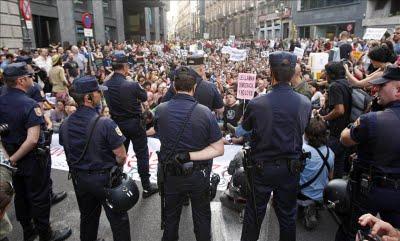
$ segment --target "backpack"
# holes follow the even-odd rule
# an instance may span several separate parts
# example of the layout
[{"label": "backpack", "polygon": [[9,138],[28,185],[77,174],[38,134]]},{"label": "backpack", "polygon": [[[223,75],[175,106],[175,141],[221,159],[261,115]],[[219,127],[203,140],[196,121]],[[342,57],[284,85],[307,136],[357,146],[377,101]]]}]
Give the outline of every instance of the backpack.
[{"label": "backpack", "polygon": [[370,95],[362,89],[358,88],[353,88],[352,86],[352,92],[351,96],[352,100],[351,107],[350,121],[352,122],[356,121],[359,117],[359,116],[363,114],[367,111],[369,104],[372,100],[373,99],[371,95]]}]

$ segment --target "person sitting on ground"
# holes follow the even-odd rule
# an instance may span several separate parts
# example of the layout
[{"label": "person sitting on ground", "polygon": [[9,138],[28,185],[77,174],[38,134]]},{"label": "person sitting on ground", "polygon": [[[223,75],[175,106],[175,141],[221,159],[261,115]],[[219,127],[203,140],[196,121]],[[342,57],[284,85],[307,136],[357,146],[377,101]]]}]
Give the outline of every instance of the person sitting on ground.
[{"label": "person sitting on ground", "polygon": [[55,109],[51,110],[50,113],[50,119],[52,123],[52,128],[55,133],[58,133],[60,127],[62,123],[67,116],[67,114],[65,110],[65,106],[63,101],[59,100],[56,104]]},{"label": "person sitting on ground", "polygon": [[320,116],[316,116],[310,120],[309,124],[305,130],[305,143],[303,143],[303,148],[304,152],[310,152],[311,157],[306,159],[305,167],[300,176],[300,191],[298,195],[299,212],[303,211],[304,217],[303,223],[307,229],[314,229],[318,223],[316,206],[323,201],[323,191],[329,180],[329,179],[333,178],[333,170],[335,157],[334,153],[327,145],[328,132],[326,123],[322,120]]}]

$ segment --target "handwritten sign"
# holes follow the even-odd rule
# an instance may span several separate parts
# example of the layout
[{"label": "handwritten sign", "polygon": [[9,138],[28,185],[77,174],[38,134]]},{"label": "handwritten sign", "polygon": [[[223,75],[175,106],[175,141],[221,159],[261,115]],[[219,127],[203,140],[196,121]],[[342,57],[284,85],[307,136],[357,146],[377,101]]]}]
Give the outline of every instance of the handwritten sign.
[{"label": "handwritten sign", "polygon": [[233,61],[244,61],[246,59],[247,55],[247,52],[244,48],[243,50],[241,49],[231,48],[230,55],[230,59],[228,60]]},{"label": "handwritten sign", "polygon": [[240,99],[245,99],[249,100],[253,98],[254,96],[255,91],[256,87],[256,74],[243,73],[239,73],[238,80],[238,85],[237,98]]},{"label": "handwritten sign", "polygon": [[370,39],[377,40],[381,40],[381,39],[387,30],[386,28],[367,28],[365,34],[364,33],[363,39],[367,39],[366,40]]}]

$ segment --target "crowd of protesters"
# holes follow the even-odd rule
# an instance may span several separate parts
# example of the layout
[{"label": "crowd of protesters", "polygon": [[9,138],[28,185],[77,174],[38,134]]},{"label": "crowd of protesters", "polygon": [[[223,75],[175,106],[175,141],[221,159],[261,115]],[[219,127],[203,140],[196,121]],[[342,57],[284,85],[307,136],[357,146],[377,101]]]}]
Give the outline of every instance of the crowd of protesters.
[{"label": "crowd of protesters", "polygon": [[[139,42],[127,41],[120,43],[109,41],[105,44],[84,41],[75,45],[65,45],[55,44],[46,48],[11,51],[5,46],[0,51],[0,86],[3,85],[1,72],[9,64],[15,62],[26,62],[34,72],[34,81],[41,85],[47,126],[57,132],[63,120],[76,110],[77,105],[69,95],[69,90],[75,78],[86,75],[95,75],[100,83],[104,83],[113,75],[112,64],[114,54],[123,54],[128,57],[130,65],[129,79],[140,83],[147,93],[147,101],[142,104],[144,117],[148,134],[152,135],[153,117],[154,111],[161,102],[174,78],[174,72],[177,68],[186,64],[185,59],[187,55],[202,53],[206,58],[206,78],[216,86],[224,101],[224,113],[215,115],[225,133],[225,144],[242,144],[244,140],[241,128],[241,122],[245,106],[244,101],[236,98],[238,73],[256,73],[256,85],[255,96],[267,93],[271,88],[271,76],[268,57],[262,56],[262,52],[271,52],[281,50],[293,51],[296,47],[304,50],[304,56],[298,60],[294,77],[290,82],[294,90],[304,95],[310,99],[314,110],[313,115],[319,117],[313,122],[315,129],[307,129],[305,138],[309,145],[315,144],[321,146],[327,145],[333,153],[329,162],[334,163],[331,159],[335,158],[333,171],[324,176],[318,193],[314,195],[320,202],[323,187],[331,177],[340,178],[347,175],[350,167],[347,161],[351,153],[340,144],[340,134],[350,122],[351,96],[351,87],[361,88],[372,96],[376,93],[369,82],[382,76],[388,65],[400,65],[400,26],[391,34],[387,34],[380,40],[365,40],[343,32],[336,39],[325,39],[267,40],[254,41],[250,40],[240,40],[230,41],[225,39],[158,42]],[[309,59],[310,53],[328,53],[331,60],[335,59],[334,54],[339,53],[338,61],[329,62],[319,74],[312,73]],[[229,61],[229,54],[222,54],[221,50],[225,45],[248,50],[246,60],[242,61]],[[104,102],[99,112],[104,116],[110,117],[108,106]],[[321,142],[320,138],[325,136],[326,128],[330,131],[328,143]],[[302,196],[310,197],[308,192],[303,192]],[[374,101],[371,108],[379,108]],[[196,46],[194,51],[191,46]]]}]

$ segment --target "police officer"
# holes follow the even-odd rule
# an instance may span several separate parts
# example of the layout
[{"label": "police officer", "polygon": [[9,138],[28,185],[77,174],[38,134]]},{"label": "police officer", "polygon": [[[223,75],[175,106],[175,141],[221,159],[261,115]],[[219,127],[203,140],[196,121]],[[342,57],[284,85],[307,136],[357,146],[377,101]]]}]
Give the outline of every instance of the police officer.
[{"label": "police officer", "polygon": [[8,66],[4,71],[4,76],[8,89],[8,93],[0,97],[0,123],[7,123],[10,129],[9,133],[1,137],[3,145],[7,152],[11,163],[18,168],[16,173],[13,178],[13,184],[16,192],[15,199],[16,219],[21,223],[23,230],[24,240],[34,240],[38,233],[40,241],[49,240],[64,240],[71,235],[71,228],[65,228],[61,230],[53,231],[50,226],[49,222],[50,210],[50,162],[46,161],[44,150],[37,146],[43,141],[40,137],[40,125],[44,123],[43,114],[37,103],[25,94],[33,84],[31,74],[27,69],[25,63],[15,63]]},{"label": "police officer", "polygon": [[245,130],[252,130],[251,153],[251,160],[256,163],[257,169],[252,177],[254,186],[253,198],[248,198],[246,205],[241,241],[253,241],[258,240],[261,225],[271,193],[273,190],[275,208],[280,226],[280,241],[294,241],[296,237],[296,205],[297,189],[299,181],[299,167],[302,150],[302,137],[311,115],[311,104],[307,97],[297,93],[290,87],[289,83],[294,74],[296,63],[296,56],[288,52],[275,52],[269,56],[270,61],[273,87],[269,92],[250,101],[245,112],[242,125]]},{"label": "police officer", "polygon": [[108,91],[105,94],[105,98],[110,111],[111,117],[117,124],[126,137],[125,146],[126,150],[128,150],[129,144],[131,142],[137,158],[138,172],[140,176],[143,189],[143,198],[147,198],[158,191],[156,185],[150,183],[149,164],[149,156],[146,133],[142,118],[142,111],[141,102],[147,101],[147,93],[137,82],[129,81],[125,78],[129,73],[129,66],[127,58],[125,55],[115,55],[113,58],[113,64],[114,74],[104,85],[108,87]]},{"label": "police officer", "polygon": [[109,181],[111,168],[117,165],[123,166],[126,159],[126,151],[124,145],[125,138],[114,121],[108,118],[99,118],[96,108],[101,102],[101,91],[107,88],[103,86],[99,86],[94,76],[85,76],[74,80],[73,87],[71,95],[79,106],[76,112],[64,121],[60,129],[60,145],[64,146],[79,208],[81,213],[80,230],[80,237],[82,241],[96,241],[99,221],[102,205],[110,223],[113,235],[115,241],[130,241],[130,235],[129,220],[127,212],[114,212],[109,206],[105,204],[105,197],[104,188],[107,187]]},{"label": "police officer", "polygon": [[[400,227],[400,154],[399,150],[400,136],[400,68],[396,66],[386,68],[382,78],[370,81],[370,82],[377,91],[377,96],[378,104],[385,107],[384,111],[371,112],[363,115],[354,123],[349,125],[341,134],[341,143],[346,146],[352,146],[357,145],[357,159],[353,163],[353,167],[350,176],[353,191],[351,196],[353,205],[353,212],[351,215],[351,227],[344,227],[338,232],[336,240],[350,240],[357,230],[357,220],[362,214],[369,213],[375,215],[379,213],[381,218],[396,227]],[[347,238],[340,236],[347,231]]]},{"label": "police officer", "polygon": [[177,93],[170,101],[160,104],[155,115],[155,128],[160,137],[161,145],[159,156],[159,162],[163,163],[163,170],[165,169],[165,178],[163,187],[165,191],[165,227],[162,240],[167,241],[178,240],[179,222],[184,198],[189,195],[191,200],[193,216],[194,230],[197,241],[211,240],[211,226],[210,193],[210,174],[212,162],[212,158],[222,155],[224,151],[222,136],[215,118],[207,107],[198,103],[193,96],[196,88],[196,79],[189,73],[190,69],[183,67],[176,78],[174,87]]},{"label": "police officer", "polygon": [[[224,108],[222,97],[218,91],[215,85],[210,82],[205,80],[206,79],[205,72],[204,57],[200,55],[195,55],[187,57],[187,65],[191,67],[192,70],[190,71],[191,75],[195,76],[196,80],[196,84],[197,86],[194,94],[194,98],[201,104],[207,106],[210,110],[215,111],[219,114],[222,115]],[[176,92],[174,88],[174,84],[171,85],[164,97],[163,96],[162,102],[165,102],[169,100],[174,96]],[[176,72],[176,74],[179,74],[179,68]]]},{"label": "police officer", "polygon": [[[44,94],[39,84],[33,81],[33,84],[26,93],[26,95],[36,101],[40,107],[42,112],[44,111],[43,105],[44,101]],[[51,201],[51,205],[54,205],[64,200],[67,195],[65,191],[54,193],[52,187],[52,180],[50,176],[50,189]],[[51,138],[52,130],[50,133],[45,123],[51,123],[51,121],[48,117],[44,116],[45,124],[41,124],[41,133],[46,133],[44,136],[46,142],[49,144],[51,143]],[[28,71],[32,70],[31,63],[32,65],[32,59],[27,56],[20,56],[17,61],[17,63],[26,63]],[[4,87],[0,87],[0,96],[7,94],[7,86],[2,86]],[[50,152],[47,152],[46,158],[51,164],[51,157]],[[50,138],[47,141],[46,138]]]}]

